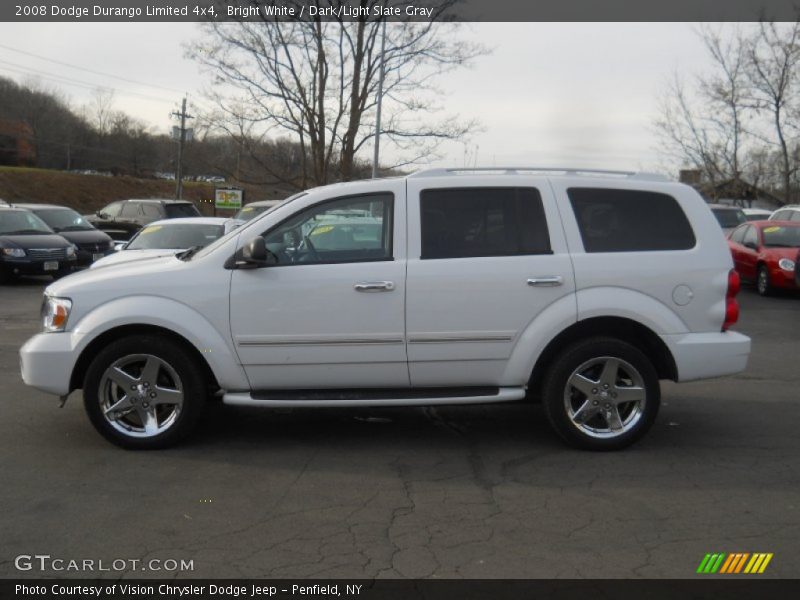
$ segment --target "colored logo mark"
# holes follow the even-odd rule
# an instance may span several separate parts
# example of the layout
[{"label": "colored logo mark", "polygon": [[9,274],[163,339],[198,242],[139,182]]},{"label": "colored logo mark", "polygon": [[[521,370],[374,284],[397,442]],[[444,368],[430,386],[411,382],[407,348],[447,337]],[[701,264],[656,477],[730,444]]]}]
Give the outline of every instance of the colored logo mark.
[{"label": "colored logo mark", "polygon": [[709,574],[713,574],[717,573],[724,574],[763,574],[767,566],[773,557],[773,553],[732,553],[728,554],[724,553],[710,553],[705,555],[697,569],[696,573]]}]

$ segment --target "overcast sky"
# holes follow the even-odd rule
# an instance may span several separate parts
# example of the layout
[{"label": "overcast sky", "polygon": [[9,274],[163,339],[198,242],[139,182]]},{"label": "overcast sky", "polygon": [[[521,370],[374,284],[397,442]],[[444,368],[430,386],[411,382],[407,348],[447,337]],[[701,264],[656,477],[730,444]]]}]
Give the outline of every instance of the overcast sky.
[{"label": "overcast sky", "polygon": [[[673,72],[693,73],[708,67],[708,59],[692,23],[620,24],[582,23],[481,23],[468,25],[463,33],[491,47],[494,52],[475,61],[474,67],[447,75],[439,84],[448,94],[443,103],[450,112],[481,120],[484,130],[471,140],[469,163],[484,166],[564,166],[656,170],[663,165],[651,127],[657,113],[659,93]],[[198,25],[178,23],[1,23],[0,28],[0,74],[22,81],[37,76],[43,84],[61,89],[76,106],[88,102],[96,85],[115,88],[115,107],[150,123],[156,130],[165,131],[173,124],[168,114],[176,108],[184,91],[191,101],[202,101],[201,93],[208,80],[195,63],[184,57],[183,45],[202,34]],[[442,149],[444,156],[430,166],[464,166],[465,145],[452,144]],[[119,80],[89,71],[116,75]],[[53,60],[41,60],[31,53]]]}]

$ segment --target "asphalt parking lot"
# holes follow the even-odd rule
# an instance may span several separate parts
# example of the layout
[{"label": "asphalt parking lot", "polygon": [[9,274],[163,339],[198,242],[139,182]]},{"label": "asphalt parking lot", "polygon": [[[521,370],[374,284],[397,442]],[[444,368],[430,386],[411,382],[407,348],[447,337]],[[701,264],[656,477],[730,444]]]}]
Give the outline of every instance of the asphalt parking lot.
[{"label": "asphalt parking lot", "polygon": [[[700,560],[709,552],[771,552],[775,555],[763,577],[798,577],[800,565],[800,297],[761,298],[746,287],[740,295],[742,315],[737,329],[753,337],[753,352],[748,370],[737,377],[679,385],[664,383],[662,410],[655,426],[640,444],[624,452],[599,454],[569,450],[551,434],[538,407],[522,405],[429,409],[262,411],[213,407],[196,436],[180,448],[159,452],[128,452],[109,445],[90,427],[78,392],[59,410],[56,399],[24,387],[19,374],[17,348],[39,328],[38,311],[44,280],[28,279],[0,289],[0,577],[82,576],[187,577],[395,577],[536,578],[693,577]],[[65,559],[192,560],[193,571],[97,573],[17,571],[14,557],[23,554],[45,554]]]}]

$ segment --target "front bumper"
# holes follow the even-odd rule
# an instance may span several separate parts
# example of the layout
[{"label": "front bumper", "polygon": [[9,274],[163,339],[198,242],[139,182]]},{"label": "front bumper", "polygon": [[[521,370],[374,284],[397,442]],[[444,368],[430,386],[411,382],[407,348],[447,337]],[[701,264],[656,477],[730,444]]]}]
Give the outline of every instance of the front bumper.
[{"label": "front bumper", "polygon": [[[51,275],[55,273],[62,273],[67,270],[71,270],[76,265],[76,260],[74,256],[70,258],[54,259],[41,259],[19,258],[21,259],[4,258],[0,263],[0,267],[7,273],[18,275]],[[58,270],[45,270],[44,266],[46,262],[58,262]]]},{"label": "front bumper", "polygon": [[70,382],[73,370],[79,354],[77,347],[80,336],[67,332],[58,333],[41,333],[34,336],[25,343],[20,350],[20,365],[22,378],[25,384],[44,392],[61,396],[67,395],[70,391]]},{"label": "front bumper", "polygon": [[104,257],[114,253],[113,246],[111,249],[95,251],[91,251],[79,249],[77,253],[76,267],[83,268],[90,266],[95,261],[94,256],[97,255],[101,255]]},{"label": "front bumper", "polygon": [[724,332],[694,333],[670,335],[662,335],[661,337],[668,347],[675,361],[680,382],[717,377],[734,374],[742,371],[746,368],[751,346],[751,338],[736,332],[728,331]]}]

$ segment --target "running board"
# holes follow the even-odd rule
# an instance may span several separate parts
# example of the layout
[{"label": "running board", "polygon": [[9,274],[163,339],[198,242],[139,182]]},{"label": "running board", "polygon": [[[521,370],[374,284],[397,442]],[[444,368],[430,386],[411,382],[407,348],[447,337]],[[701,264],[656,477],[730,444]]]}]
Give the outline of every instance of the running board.
[{"label": "running board", "polygon": [[527,394],[524,388],[510,387],[478,387],[474,388],[416,388],[388,389],[382,388],[357,390],[342,389],[320,390],[273,390],[224,393],[222,402],[229,405],[270,407],[274,408],[297,407],[309,408],[330,407],[428,406],[496,403],[523,400]]}]

